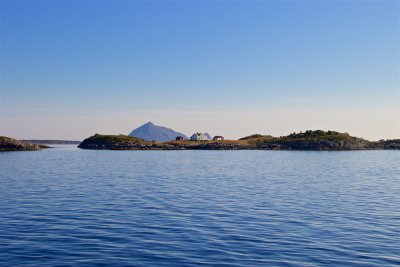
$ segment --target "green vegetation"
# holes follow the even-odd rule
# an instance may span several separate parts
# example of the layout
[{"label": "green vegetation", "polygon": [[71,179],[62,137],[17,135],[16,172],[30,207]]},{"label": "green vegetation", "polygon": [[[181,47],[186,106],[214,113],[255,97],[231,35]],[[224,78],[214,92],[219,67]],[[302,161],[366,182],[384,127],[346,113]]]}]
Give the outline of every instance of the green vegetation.
[{"label": "green vegetation", "polygon": [[238,140],[247,140],[249,139],[260,138],[264,136],[260,134],[252,134],[252,135],[241,138]]},{"label": "green vegetation", "polygon": [[134,137],[123,135],[104,135],[96,134],[84,140],[78,147],[82,148],[97,149],[111,149],[132,148],[136,148],[145,147],[150,145],[154,142],[148,142],[136,137]]},{"label": "green vegetation", "polygon": [[309,131],[289,134],[288,136],[274,137],[270,136],[254,135],[242,138],[247,141],[250,146],[252,145],[256,147],[256,149],[265,149],[288,150],[343,150],[366,149],[372,149],[371,142],[370,142],[360,138],[350,136],[348,133],[342,133],[334,131],[308,130]]},{"label": "green vegetation", "polygon": [[254,134],[249,136],[241,138],[238,140],[245,141],[248,146],[258,146],[277,139],[276,138],[270,135],[268,135]]},{"label": "green vegetation", "polygon": [[316,130],[314,131],[310,130],[306,130],[308,131],[297,133],[293,133],[287,136],[280,137],[281,140],[288,141],[343,141],[348,140],[352,138],[348,133],[342,133],[334,131],[328,131]]},{"label": "green vegetation", "polygon": [[106,142],[110,143],[117,142],[136,143],[147,142],[142,139],[135,137],[123,135],[122,134],[118,135],[101,135],[96,133],[96,134],[85,140],[89,140],[95,142]]},{"label": "green vegetation", "polygon": [[353,137],[346,133],[342,133],[334,131],[310,130],[304,132],[288,134],[288,136],[274,137],[270,135],[265,135],[255,134],[236,140],[206,141],[193,141],[185,140],[162,142],[147,141],[134,137],[123,135],[101,135],[97,134],[83,141],[79,146],[80,148],[91,149],[106,149],[129,150],[183,150],[187,149],[214,150],[241,150],[245,149],[266,150],[353,150],[376,149],[400,149],[400,143],[391,141],[370,142],[361,138]]},{"label": "green vegetation", "polygon": [[352,138],[348,133],[342,133],[334,131],[312,130],[308,130],[304,132],[292,133],[287,136],[275,137],[268,135],[255,134],[239,139],[240,140],[245,140],[249,142],[260,143],[264,143],[280,141],[287,141],[289,142],[296,141],[343,141],[348,140]]}]

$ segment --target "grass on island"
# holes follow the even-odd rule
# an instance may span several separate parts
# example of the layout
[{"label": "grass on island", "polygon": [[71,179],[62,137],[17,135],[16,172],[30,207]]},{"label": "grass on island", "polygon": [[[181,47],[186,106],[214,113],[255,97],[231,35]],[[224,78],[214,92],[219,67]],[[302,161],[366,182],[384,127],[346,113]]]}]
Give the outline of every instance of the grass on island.
[{"label": "grass on island", "polygon": [[292,142],[313,141],[344,141],[348,140],[352,138],[348,133],[342,133],[334,131],[312,130],[308,130],[304,132],[292,133],[286,136],[276,137],[269,135],[263,135],[257,134],[251,135],[238,140],[245,140],[249,142],[258,143],[262,143],[280,141]]},{"label": "grass on island", "polygon": [[104,135],[96,134],[85,140],[92,142],[113,143],[140,143],[147,144],[151,143],[156,144],[167,144],[185,146],[190,146],[209,143],[232,143],[245,145],[248,144],[259,144],[280,141],[292,142],[311,141],[345,141],[353,138],[347,133],[341,133],[336,131],[308,130],[304,132],[292,133],[286,136],[276,137],[269,135],[254,134],[246,137],[241,138],[238,140],[205,140],[201,141],[183,140],[174,140],[166,142],[146,141],[142,139],[135,137],[124,135]]},{"label": "grass on island", "polygon": [[352,137],[347,133],[342,133],[334,131],[328,131],[316,130],[314,131],[310,130],[306,130],[308,131],[298,133],[294,133],[290,134],[287,136],[279,137],[283,141],[343,141],[350,140]]},{"label": "grass on island", "polygon": [[365,140],[351,136],[347,133],[342,133],[334,131],[308,130],[308,131],[290,134],[286,136],[276,137],[269,135],[254,134],[237,140],[209,140],[205,141],[179,140],[175,140],[164,142],[148,141],[135,137],[124,135],[104,135],[96,134],[83,141],[80,146],[81,147],[89,146],[114,147],[125,147],[137,146],[150,149],[187,149],[208,148],[215,149],[227,147],[234,147],[240,149],[253,149],[262,148],[266,145],[279,144],[300,143],[305,142],[316,142],[327,141],[351,143]]},{"label": "grass on island", "polygon": [[83,142],[98,143],[108,144],[119,143],[125,143],[129,144],[134,143],[148,143],[148,142],[142,139],[135,137],[119,134],[121,135],[106,135],[96,134],[84,140]]}]

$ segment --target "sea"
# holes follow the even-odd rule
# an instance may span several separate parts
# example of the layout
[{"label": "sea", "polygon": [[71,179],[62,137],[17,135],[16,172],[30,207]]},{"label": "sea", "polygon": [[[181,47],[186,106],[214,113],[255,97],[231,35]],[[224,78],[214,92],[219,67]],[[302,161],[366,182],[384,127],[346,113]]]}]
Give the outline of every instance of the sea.
[{"label": "sea", "polygon": [[363,266],[367,267],[400,266],[400,151],[136,151],[82,150],[70,145],[62,145],[42,151],[0,153],[0,266]]}]

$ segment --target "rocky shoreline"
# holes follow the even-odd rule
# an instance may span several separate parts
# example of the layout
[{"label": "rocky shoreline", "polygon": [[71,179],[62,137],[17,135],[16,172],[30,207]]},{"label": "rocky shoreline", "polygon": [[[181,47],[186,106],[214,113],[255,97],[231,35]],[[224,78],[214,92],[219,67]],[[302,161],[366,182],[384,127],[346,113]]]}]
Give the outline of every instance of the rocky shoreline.
[{"label": "rocky shoreline", "polygon": [[9,137],[1,136],[0,137],[0,152],[13,151],[34,151],[41,150],[47,148],[51,148],[48,146],[35,144],[31,144],[20,141]]},{"label": "rocky shoreline", "polygon": [[[341,133],[333,131],[318,131],[309,131],[291,134],[287,136],[275,137],[268,135],[252,135],[236,140],[200,141],[181,140],[164,142],[148,141],[135,137],[123,135],[104,135],[96,134],[86,139],[77,146],[82,149],[105,150],[277,150],[332,151],[361,150],[400,150],[400,139],[374,141],[370,141],[360,138],[351,136],[346,133]],[[0,151],[35,151],[51,147],[41,144],[34,144],[21,141],[8,137],[0,136]]]},{"label": "rocky shoreline", "polygon": [[237,140],[209,141],[193,141],[185,140],[162,142],[147,141],[134,137],[123,135],[103,135],[97,134],[84,140],[78,147],[82,149],[113,150],[324,150],[328,151],[351,150],[400,150],[400,139],[372,142],[364,139],[351,136],[346,133],[340,133],[332,131],[325,132],[320,130],[315,131],[307,131],[304,133],[294,133],[288,136],[276,137],[265,135],[253,135]]}]

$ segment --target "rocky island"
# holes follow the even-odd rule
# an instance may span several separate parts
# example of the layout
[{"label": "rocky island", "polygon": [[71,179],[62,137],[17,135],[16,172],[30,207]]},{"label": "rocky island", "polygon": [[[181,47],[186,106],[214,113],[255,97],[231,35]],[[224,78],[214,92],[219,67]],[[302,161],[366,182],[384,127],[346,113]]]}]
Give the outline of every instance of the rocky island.
[{"label": "rocky island", "polygon": [[1,136],[0,137],[0,152],[9,151],[31,151],[40,150],[45,148],[49,148],[48,146],[35,144],[31,144],[20,141],[9,137]]},{"label": "rocky island", "polygon": [[334,131],[324,131],[320,130],[312,131],[310,130],[305,132],[295,133],[286,136],[276,137],[268,135],[261,135],[257,134],[245,137],[237,140],[199,141],[182,140],[161,142],[153,141],[148,141],[135,137],[123,135],[104,135],[96,134],[84,140],[78,147],[84,149],[128,150],[378,150],[387,149],[400,150],[400,139],[392,140],[382,140],[377,142],[373,142],[360,138],[351,136],[347,133],[342,133]]}]

